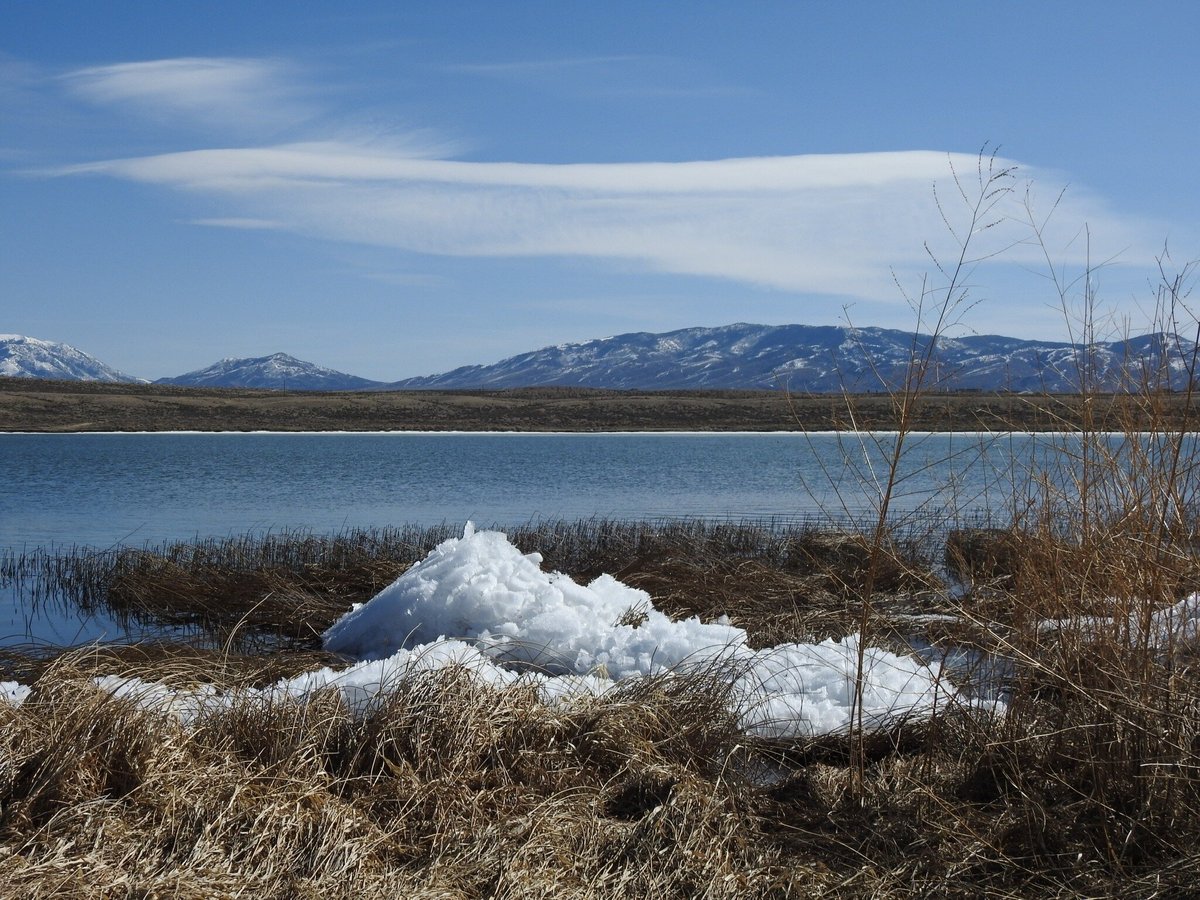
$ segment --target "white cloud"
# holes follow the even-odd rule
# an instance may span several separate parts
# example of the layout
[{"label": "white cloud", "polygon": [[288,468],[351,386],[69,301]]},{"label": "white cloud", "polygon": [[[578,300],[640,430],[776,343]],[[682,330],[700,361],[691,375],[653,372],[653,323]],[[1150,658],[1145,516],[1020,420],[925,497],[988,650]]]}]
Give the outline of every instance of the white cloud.
[{"label": "white cloud", "polygon": [[[280,228],[324,239],[396,248],[424,254],[487,257],[586,257],[663,272],[726,279],[786,290],[874,300],[896,299],[892,270],[906,280],[930,268],[923,242],[948,259],[955,249],[933,196],[936,181],[949,220],[964,224],[967,211],[952,184],[951,165],[972,193],[977,163],[975,156],[924,151],[731,159],[696,162],[562,165],[458,161],[421,156],[422,142],[414,139],[410,153],[401,144],[386,148],[346,142],[316,142],[251,149],[204,150],[94,163],[58,170],[58,174],[99,174],[189,191],[218,201],[226,209],[204,223]],[[1143,243],[1143,235],[1157,234],[1112,213],[1098,199],[1078,190],[1068,192],[1055,214],[1048,238],[1056,254],[1085,222],[1113,248],[1127,251],[1126,261],[1148,262],[1153,249]],[[1011,220],[974,238],[980,254],[1016,242],[1026,233]],[[995,212],[999,216],[1021,217],[1022,182]],[[1017,245],[1004,258],[1038,267],[1037,250]],[[1077,259],[1083,248],[1067,249],[1063,261]]]},{"label": "white cloud", "polygon": [[246,58],[206,58],[188,57],[100,66],[75,70],[60,77],[74,94],[92,103],[120,107],[157,119],[186,122],[207,127],[233,127],[258,131],[275,129],[303,121],[314,114],[314,108],[301,98],[293,85],[297,74],[289,64],[273,60]]},{"label": "white cloud", "polygon": [[714,81],[712,75],[689,61],[662,54],[583,56],[484,63],[452,63],[439,66],[440,71],[452,74],[475,76],[531,85],[553,93],[583,96],[695,99],[719,97],[747,96],[756,92],[743,87]]},{"label": "white cloud", "polygon": [[190,220],[190,224],[205,226],[249,230],[279,230],[286,227],[285,223],[275,220],[258,218],[230,216],[229,217],[202,218]]},{"label": "white cloud", "polygon": [[643,60],[647,57],[633,55],[609,55],[605,56],[586,56],[533,60],[523,60],[494,63],[469,63],[447,64],[441,66],[442,71],[453,73],[500,77],[554,74],[567,70],[596,67],[606,67],[616,64],[624,64]]}]

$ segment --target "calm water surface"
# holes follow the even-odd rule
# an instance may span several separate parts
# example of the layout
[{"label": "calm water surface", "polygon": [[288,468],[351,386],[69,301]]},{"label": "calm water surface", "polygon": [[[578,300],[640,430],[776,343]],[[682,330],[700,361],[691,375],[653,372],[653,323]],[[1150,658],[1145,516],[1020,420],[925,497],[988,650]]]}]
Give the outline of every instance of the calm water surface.
[{"label": "calm water surface", "polygon": [[[867,515],[879,498],[874,479],[883,472],[883,457],[874,442],[890,448],[893,436],[766,434],[388,434],[0,434],[0,553],[19,553],[38,547],[145,545],[177,540],[299,529],[324,534],[355,527],[439,523],[516,524],[540,519],[693,517],[788,521],[822,513]],[[911,436],[894,508],[938,514],[951,508],[966,515],[1012,502],[1014,461],[1028,456],[1034,436],[939,435]],[[113,634],[113,623],[91,621],[42,622],[12,590],[0,596],[0,644],[21,637],[67,644]]]},{"label": "calm water surface", "polygon": [[[0,435],[0,549],[66,544],[108,546],[287,529],[327,532],[351,527],[474,521],[480,524],[513,524],[541,518],[615,517],[620,518],[693,517],[745,519],[804,517],[822,509],[866,511],[878,497],[870,476],[881,469],[882,458],[872,447],[847,436],[780,434],[144,434]],[[1031,438],[939,434],[910,438],[900,508],[980,507],[1001,499],[1014,441],[1026,448]]]}]

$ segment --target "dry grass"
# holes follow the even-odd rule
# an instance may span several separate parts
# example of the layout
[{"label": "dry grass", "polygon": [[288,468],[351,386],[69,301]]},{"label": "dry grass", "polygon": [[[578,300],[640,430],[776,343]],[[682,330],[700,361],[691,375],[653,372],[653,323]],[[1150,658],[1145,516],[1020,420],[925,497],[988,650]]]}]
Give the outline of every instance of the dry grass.
[{"label": "dry grass", "polygon": [[[891,403],[879,393],[856,396],[853,422],[839,394],[786,395],[783,391],[622,391],[554,387],[498,391],[302,392],[178,387],[162,385],[62,382],[0,377],[0,431],[61,432],[94,431],[368,431],[393,430],[468,431],[604,431],[741,430],[764,431],[866,428],[886,430],[898,425]],[[1009,429],[1040,431],[1077,427],[1084,414],[1079,397],[1063,395],[1026,396],[968,391],[931,395],[913,424],[924,431]],[[1117,398],[1097,396],[1093,401],[1103,406]],[[1168,409],[1178,422],[1181,414]]]},{"label": "dry grass", "polygon": [[[1054,568],[1023,564],[1016,578],[982,570],[956,611],[1014,662],[1006,716],[960,711],[867,736],[860,779],[845,734],[785,745],[747,738],[727,709],[722,678],[651,679],[587,704],[550,708],[528,690],[483,688],[459,671],[412,679],[366,717],[351,716],[334,692],[306,702],[250,700],[211,712],[189,727],[101,692],[91,682],[98,673],[133,675],[184,685],[205,682],[234,692],[333,661],[313,649],[257,653],[174,645],[92,649],[26,663],[36,691],[22,708],[0,711],[0,896],[782,897],[787,896],[1187,896],[1200,870],[1200,690],[1188,646],[1139,647],[1127,628],[1096,631],[1078,606],[1059,632],[1035,627],[1048,608],[1063,610],[1090,572],[1122,573],[1125,598],[1159,583],[1147,610],[1173,603],[1184,546],[1172,535],[1157,556],[1141,542],[1056,529],[1040,536],[1026,521],[1018,560],[1039,543],[1056,554]],[[554,523],[515,533],[528,550],[539,540],[550,564],[584,577],[624,559],[625,574],[678,614],[726,612],[770,643],[777,635],[837,631],[856,620],[862,547],[844,534],[695,523],[650,524]],[[311,578],[315,558],[344,560],[346,581],[356,578],[345,536],[329,543],[243,542],[236,554]],[[896,539],[894,601],[918,610],[929,592],[929,571]],[[886,633],[889,603],[875,596],[876,632]],[[193,555],[202,570],[219,566],[210,547]],[[1106,612],[1138,612],[1114,598]],[[417,556],[423,543],[410,533],[404,544]],[[391,565],[407,564],[393,546]]]},{"label": "dry grass", "polygon": [[[732,717],[700,686],[652,681],[603,701],[561,709],[544,705],[528,690],[492,691],[453,671],[406,682],[374,713],[356,720],[332,693],[305,703],[244,704],[204,717],[190,729],[91,687],[91,663],[67,657],[41,677],[36,692],[18,711],[5,710],[0,785],[2,801],[0,887],[6,896],[336,897],[607,896],[787,896],[801,872],[785,865],[728,753],[737,746]],[[207,671],[190,673],[176,661],[174,678],[210,677]]]}]

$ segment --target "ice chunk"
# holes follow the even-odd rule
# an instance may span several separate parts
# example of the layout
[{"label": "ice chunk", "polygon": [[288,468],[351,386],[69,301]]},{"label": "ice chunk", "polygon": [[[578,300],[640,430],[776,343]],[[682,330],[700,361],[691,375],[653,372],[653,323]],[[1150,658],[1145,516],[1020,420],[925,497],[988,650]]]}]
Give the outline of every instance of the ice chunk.
[{"label": "ice chunk", "polygon": [[30,687],[13,681],[0,681],[0,700],[8,703],[14,706],[18,706],[22,704],[30,692]]}]

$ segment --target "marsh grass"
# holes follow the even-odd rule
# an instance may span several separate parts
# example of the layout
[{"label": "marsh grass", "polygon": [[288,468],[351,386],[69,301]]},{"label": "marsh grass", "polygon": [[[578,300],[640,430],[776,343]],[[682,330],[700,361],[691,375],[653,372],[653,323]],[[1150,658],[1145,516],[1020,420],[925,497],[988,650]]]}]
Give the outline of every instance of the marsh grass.
[{"label": "marsh grass", "polygon": [[[24,663],[35,691],[22,707],[0,709],[0,896],[601,896],[726,897],[765,896],[1186,896],[1200,872],[1200,690],[1188,641],[1152,645],[1127,625],[1097,626],[1096,614],[1136,614],[1146,584],[1161,584],[1152,611],[1173,604],[1180,590],[1175,573],[1192,546],[1170,534],[1162,555],[1147,555],[1128,514],[1115,517],[1131,538],[1075,533],[1053,518],[1030,519],[1003,533],[1018,542],[1018,574],[968,573],[961,601],[930,590],[931,566],[896,535],[896,594],[875,593],[872,627],[884,635],[890,609],[949,611],[1013,662],[1005,712],[951,705],[940,716],[852,736],[846,733],[784,743],[741,734],[729,706],[730,679],[719,672],[637,681],[594,702],[547,707],[528,689],[496,690],[453,670],[403,681],[366,715],[352,715],[333,691],[304,701],[251,698],[203,714],[189,726],[96,689],[93,678],[112,673],[182,686],[212,684],[232,694],[337,660],[299,642],[265,653],[225,644],[82,648]],[[514,531],[516,541],[580,577],[617,566],[676,615],[727,613],[766,644],[788,635],[816,636],[854,627],[867,538],[840,531],[706,523],[592,523],[550,523]],[[325,542],[300,536],[292,548],[282,536],[172,553],[206,571],[228,554],[313,578],[312,566],[334,558],[349,581],[359,539],[346,535]],[[443,532],[402,531],[389,556],[400,569]],[[1051,629],[1043,621],[1085,595],[1089,601]],[[1078,591],[1100,584],[1093,571],[1107,571],[1104,601]]]},{"label": "marsh grass", "polygon": [[[950,894],[1192,896],[1200,869],[1200,690],[1196,609],[1181,611],[1175,604],[1200,588],[1200,504],[1195,417],[1197,353],[1173,335],[1200,327],[1186,297],[1194,267],[1169,276],[1165,263],[1151,318],[1162,336],[1153,369],[1136,353],[1114,363],[1089,352],[1102,327],[1117,328],[1100,314],[1090,262],[1075,281],[1048,266],[1073,341],[1084,347],[1075,358],[1074,428],[1056,437],[1048,454],[1031,455],[1014,487],[1005,527],[951,531],[944,550],[948,574],[962,582],[954,637],[1005,660],[1004,715],[939,716],[903,734],[880,756],[881,735],[859,721],[840,745],[808,747],[806,759],[824,760],[840,798],[829,815],[841,845],[862,853],[864,871],[893,867],[881,880],[865,877],[851,894],[929,893],[923,874],[941,872],[936,892]],[[976,194],[954,179],[970,214],[956,263],[936,266],[943,281],[923,284],[912,305],[920,323],[931,307],[929,336],[915,340],[910,365],[888,392],[899,430],[887,437],[852,435],[842,465],[850,469],[871,458],[869,441],[882,451],[882,465],[866,473],[879,493],[866,578],[859,583],[858,628],[865,644],[880,640],[876,577],[893,555],[890,535],[902,518],[892,514],[913,417],[936,383],[936,344],[968,302],[969,243],[987,224],[978,213],[1010,188],[981,154]],[[1031,242],[1045,250],[1042,221],[1029,212]],[[857,842],[845,838],[856,819],[868,837]],[[847,419],[856,422],[855,397],[846,395]],[[915,851],[899,862],[895,850],[907,843]],[[933,860],[920,850],[936,847]]]},{"label": "marsh grass", "polygon": [[[145,626],[189,626],[199,644],[248,652],[257,649],[314,649],[321,633],[356,602],[365,602],[445,539],[459,533],[458,527],[440,526],[348,531],[328,538],[302,533],[226,538],[140,549],[39,551],[12,560],[13,580],[24,580],[40,605],[60,604],[108,614]],[[807,524],[727,523],[697,520],[631,521],[591,519],[578,521],[542,521],[505,529],[517,548],[543,554],[544,566],[585,582],[607,572],[649,592],[659,607],[677,616],[699,615],[707,619],[727,614],[761,646],[804,637],[844,636],[851,628],[844,599],[863,580],[870,549],[861,533]],[[907,597],[938,586],[930,547],[916,536],[896,537],[886,572],[879,576],[881,590]]]},{"label": "marsh grass", "polygon": [[[9,896],[581,896],[784,896],[799,883],[772,842],[760,840],[760,816],[729,756],[738,744],[734,720],[707,683],[652,679],[602,700],[560,708],[544,705],[531,690],[490,690],[453,669],[403,682],[370,715],[353,717],[332,693],[305,702],[245,703],[202,717],[190,727],[104,694],[90,684],[91,662],[70,657],[42,675],[34,695],[18,710],[0,710],[4,717],[0,883]],[[174,678],[211,677],[174,662]]]}]

